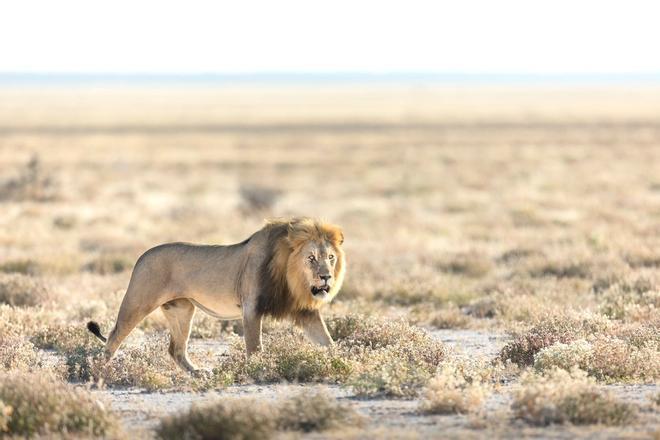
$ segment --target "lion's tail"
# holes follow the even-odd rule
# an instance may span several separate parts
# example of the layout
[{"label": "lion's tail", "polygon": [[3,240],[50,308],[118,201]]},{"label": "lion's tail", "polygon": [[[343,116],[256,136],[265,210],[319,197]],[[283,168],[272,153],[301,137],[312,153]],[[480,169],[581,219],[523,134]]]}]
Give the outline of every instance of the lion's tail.
[{"label": "lion's tail", "polygon": [[108,341],[106,337],[102,335],[100,327],[98,323],[94,321],[89,321],[87,324],[87,329],[98,338],[102,341],[104,342]]}]

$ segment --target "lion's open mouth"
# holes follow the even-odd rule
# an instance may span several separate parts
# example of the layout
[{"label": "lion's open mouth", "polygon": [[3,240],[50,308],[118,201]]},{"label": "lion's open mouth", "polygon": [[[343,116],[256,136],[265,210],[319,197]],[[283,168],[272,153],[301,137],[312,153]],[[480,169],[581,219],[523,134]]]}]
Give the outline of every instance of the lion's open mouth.
[{"label": "lion's open mouth", "polygon": [[323,295],[328,293],[330,289],[330,286],[326,285],[320,287],[312,286],[311,288],[311,292],[314,296]]}]

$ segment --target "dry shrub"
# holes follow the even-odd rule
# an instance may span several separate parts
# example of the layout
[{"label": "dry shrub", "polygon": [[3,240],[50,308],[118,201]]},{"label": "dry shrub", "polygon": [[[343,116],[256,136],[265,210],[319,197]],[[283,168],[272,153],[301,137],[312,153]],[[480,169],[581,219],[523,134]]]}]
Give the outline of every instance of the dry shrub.
[{"label": "dry shrub", "polygon": [[463,370],[453,363],[446,363],[429,382],[424,392],[424,398],[420,404],[420,409],[423,413],[430,414],[459,414],[473,412],[480,408],[489,391],[488,386],[473,377],[464,375]]},{"label": "dry shrub", "polygon": [[19,369],[23,371],[30,370],[34,367],[38,366],[41,360],[33,344],[23,338],[15,336],[0,336],[0,366],[7,370]]},{"label": "dry shrub", "polygon": [[278,426],[279,430],[308,432],[329,430],[362,425],[363,419],[349,406],[340,403],[321,390],[315,390],[302,393],[278,404]]},{"label": "dry shrub", "polygon": [[653,286],[647,279],[641,278],[632,283],[617,283],[613,285],[602,294],[601,305],[601,309],[604,314],[614,319],[619,319],[627,321],[646,321],[660,317],[660,290],[654,290]]},{"label": "dry shrub", "polygon": [[660,378],[660,343],[649,341],[641,347],[637,347],[615,337],[602,336],[596,338],[593,343],[593,354],[585,363],[585,368],[589,374],[599,379],[610,381],[650,382]]},{"label": "dry shrub", "polygon": [[83,266],[83,270],[103,275],[119,273],[132,269],[134,265],[134,259],[124,255],[110,254],[102,254]]},{"label": "dry shrub", "polygon": [[417,395],[420,388],[427,383],[446,354],[443,344],[435,340],[426,332],[403,321],[389,321],[357,316],[349,316],[329,321],[329,329],[352,366],[352,374],[347,381],[359,396],[370,396],[413,397]]},{"label": "dry shrub", "polygon": [[629,252],[624,256],[624,260],[626,261],[631,268],[656,268],[660,267],[660,254],[652,250],[648,249],[640,249],[633,252]]},{"label": "dry shrub", "polygon": [[471,321],[469,317],[464,314],[457,306],[451,304],[444,308],[434,311],[429,321],[429,324],[434,327],[441,329],[459,329],[468,328]]},{"label": "dry shrub", "polygon": [[161,424],[155,431],[160,438],[167,439],[193,438],[198,439],[256,439],[271,438],[279,431],[293,431],[306,432],[319,431],[350,426],[359,426],[362,422],[361,417],[351,408],[338,402],[321,391],[301,394],[280,402],[267,402],[251,398],[232,398],[201,406],[193,406],[187,413],[162,419]]},{"label": "dry shrub", "polygon": [[652,403],[656,405],[656,406],[660,406],[660,392],[658,392],[650,397]]},{"label": "dry shrub", "polygon": [[426,362],[440,362],[444,356],[444,348],[440,342],[434,341],[426,331],[418,327],[412,326],[403,320],[394,320],[380,319],[359,315],[348,315],[343,317],[331,319],[327,321],[328,330],[335,341],[347,348],[359,346],[377,349],[391,346],[403,349],[414,357],[421,357]]},{"label": "dry shrub", "polygon": [[84,434],[96,436],[108,436],[116,431],[118,425],[114,415],[105,410],[103,404],[85,390],[63,383],[48,375],[29,373],[1,373],[0,378],[0,401],[4,403],[5,411],[10,413],[6,425],[8,434],[20,436],[46,435],[50,433],[75,434]]},{"label": "dry shrub", "polygon": [[21,307],[34,306],[43,304],[49,301],[53,297],[50,293],[40,281],[32,277],[19,274],[0,274],[0,303],[7,304],[12,306]]},{"label": "dry shrub", "polygon": [[0,184],[0,200],[25,201],[49,201],[57,198],[58,192],[53,178],[44,171],[38,156],[34,155],[18,173],[16,176],[5,181]]},{"label": "dry shrub", "polygon": [[7,405],[2,401],[0,399],[0,433],[7,432],[9,428],[8,429],[8,424],[11,417],[12,411],[13,413],[13,408]]},{"label": "dry shrub", "polygon": [[94,344],[85,344],[73,347],[68,347],[64,352],[66,359],[69,380],[74,381],[101,383],[111,387],[135,387],[150,390],[192,387],[207,388],[224,383],[225,379],[220,376],[211,375],[206,378],[194,378],[180,369],[168,355],[166,338],[162,335],[145,337],[144,342],[138,346],[123,346],[110,361],[106,360],[102,345],[98,343]]},{"label": "dry shrub", "polygon": [[545,277],[568,278],[581,278],[588,279],[592,275],[593,269],[591,262],[583,260],[573,260],[569,258],[551,260],[544,258],[538,258],[531,261],[527,266],[527,272],[532,277]]},{"label": "dry shrub", "polygon": [[[624,381],[647,382],[660,378],[660,330],[655,326],[636,326],[624,330],[614,327],[610,330],[611,334],[590,335],[586,338],[566,343],[558,342],[540,350],[534,357],[534,366],[539,372],[558,368],[569,370],[576,366],[597,379],[608,381]],[[626,339],[630,333],[634,334],[634,339]]]},{"label": "dry shrub", "polygon": [[600,390],[592,379],[588,378],[586,373],[578,369],[567,371],[559,369],[550,370],[546,375],[526,373],[521,377],[521,387],[514,394],[514,401],[512,405],[515,416],[533,425],[544,426],[555,423],[622,425],[630,422],[635,418],[637,410],[636,406],[618,400],[607,393]]},{"label": "dry shrub", "polygon": [[202,406],[194,405],[188,412],[162,419],[160,426],[156,429],[156,433],[159,438],[170,440],[189,439],[212,440],[210,439],[225,440],[239,439],[244,440],[259,440],[272,437],[277,431],[276,417],[271,406],[257,399],[243,398],[229,398],[216,403]]},{"label": "dry shrub", "polygon": [[253,355],[246,361],[243,341],[236,338],[231,345],[229,356],[222,362],[217,371],[230,374],[235,382],[242,383],[250,382],[265,383],[271,383],[284,381],[295,382],[313,382],[340,381],[344,380],[350,372],[350,367],[347,362],[337,351],[309,343],[302,336],[291,331],[281,330],[272,334],[264,335],[264,351]]},{"label": "dry shrub", "polygon": [[583,366],[593,354],[593,345],[585,339],[581,339],[568,343],[558,342],[542,349],[534,355],[534,367],[539,371],[550,370],[556,368],[567,370],[571,370],[575,366]]},{"label": "dry shrub", "polygon": [[489,273],[493,267],[493,262],[487,257],[480,253],[474,252],[469,252],[467,253],[459,253],[441,260],[436,263],[438,269],[442,271],[470,277],[479,278],[483,277]]},{"label": "dry shrub", "polygon": [[41,269],[40,265],[36,261],[29,259],[19,259],[15,260],[9,260],[5,261],[0,264],[0,272],[4,273],[13,274],[33,275],[37,275],[41,273]]},{"label": "dry shrub", "polygon": [[99,348],[99,341],[92,339],[84,323],[79,323],[73,322],[66,324],[56,324],[46,325],[34,332],[31,341],[37,347],[42,349],[55,350],[62,353],[65,353],[82,347],[87,349],[92,348]]},{"label": "dry shrub", "polygon": [[356,395],[363,397],[381,397],[412,398],[417,396],[421,388],[428,383],[432,376],[435,368],[423,362],[410,362],[398,356],[395,349],[389,348],[376,352],[363,355],[359,367],[349,379],[348,383],[352,388]]},{"label": "dry shrub", "polygon": [[500,358],[505,361],[509,360],[521,366],[528,366],[533,365],[535,356],[539,351],[556,343],[568,343],[579,339],[583,339],[590,335],[606,332],[612,327],[612,323],[605,318],[594,315],[586,315],[582,316],[558,316],[543,320],[524,333],[514,336],[514,340],[505,345],[500,354]]},{"label": "dry shrub", "polygon": [[241,185],[239,192],[241,199],[241,210],[246,214],[261,214],[270,212],[283,192],[274,188],[267,187],[260,185],[252,184],[250,185]]},{"label": "dry shrub", "polygon": [[39,307],[14,307],[4,304],[0,304],[0,335],[5,336],[18,336],[23,337],[28,334],[33,334],[46,325],[53,324],[59,321],[60,317],[57,312]]},{"label": "dry shrub", "polygon": [[[404,306],[423,304],[429,304],[441,306],[447,304],[454,304],[462,306],[467,304],[474,300],[478,293],[466,287],[465,282],[458,277],[449,276],[444,279],[442,284],[435,284],[413,279],[410,280],[398,281],[375,291],[373,299],[382,301],[388,304]],[[342,294],[339,298],[343,297],[344,288],[342,288]]]},{"label": "dry shrub", "polygon": [[191,375],[179,368],[168,354],[167,348],[169,343],[164,335],[152,335],[146,336],[139,346],[123,346],[109,362],[106,358],[102,344],[88,336],[90,340],[78,345],[68,345],[70,341],[59,346],[65,356],[68,380],[76,382],[91,382],[114,388],[136,387],[151,391],[164,389],[197,390],[202,390],[224,386],[230,382],[229,374],[221,369],[209,374]]},{"label": "dry shrub", "polygon": [[443,344],[435,341],[423,330],[412,326],[402,321],[390,321],[351,315],[346,317],[328,320],[329,330],[336,342],[335,346],[327,348],[311,344],[305,340],[301,334],[293,329],[280,327],[264,335],[264,351],[253,355],[246,362],[244,344],[237,337],[231,345],[229,354],[216,371],[229,375],[235,383],[255,382],[264,383],[284,381],[303,382],[337,382],[352,385],[358,394],[368,396],[385,395],[411,397],[430,379],[436,367],[444,359],[445,351]]}]

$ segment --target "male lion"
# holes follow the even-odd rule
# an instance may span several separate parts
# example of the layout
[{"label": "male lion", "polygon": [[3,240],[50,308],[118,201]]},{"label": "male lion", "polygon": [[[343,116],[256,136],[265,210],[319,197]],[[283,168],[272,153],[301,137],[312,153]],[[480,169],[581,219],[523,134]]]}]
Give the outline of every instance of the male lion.
[{"label": "male lion", "polygon": [[171,334],[169,352],[179,366],[190,372],[198,371],[188,358],[187,347],[193,316],[197,307],[214,316],[224,320],[243,319],[247,356],[261,349],[262,317],[289,318],[302,327],[309,338],[323,346],[333,343],[318,309],[332,299],[341,287],[345,271],[345,257],[342,249],[343,235],[339,227],[308,218],[271,221],[243,242],[226,246],[177,243],[164,244],[150,249],[139,258],[135,266],[115,324],[107,339],[102,335],[98,323],[90,321],[86,327],[105,343],[106,354],[111,358],[125,338],[143,318],[160,306],[166,318]]}]

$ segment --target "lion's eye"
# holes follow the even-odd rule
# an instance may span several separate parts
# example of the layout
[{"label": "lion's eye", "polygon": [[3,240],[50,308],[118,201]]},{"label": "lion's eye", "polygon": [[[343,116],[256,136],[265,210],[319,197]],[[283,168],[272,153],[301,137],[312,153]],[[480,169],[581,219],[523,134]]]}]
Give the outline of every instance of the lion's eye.
[{"label": "lion's eye", "polygon": [[308,259],[310,262],[314,262],[316,259],[314,255],[310,255],[308,258]]},{"label": "lion's eye", "polygon": [[330,260],[334,260],[335,256],[331,254],[331,255],[328,256],[329,261]]}]

